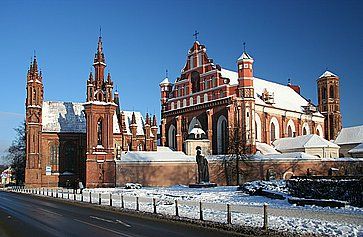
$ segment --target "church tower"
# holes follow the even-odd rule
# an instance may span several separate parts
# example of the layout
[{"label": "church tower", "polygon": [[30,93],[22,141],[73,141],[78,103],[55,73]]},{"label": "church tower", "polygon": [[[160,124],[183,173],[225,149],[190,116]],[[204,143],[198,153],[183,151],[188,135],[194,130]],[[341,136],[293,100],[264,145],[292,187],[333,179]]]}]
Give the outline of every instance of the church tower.
[{"label": "church tower", "polygon": [[27,186],[41,186],[41,162],[42,130],[42,115],[43,93],[42,73],[38,72],[38,68],[36,56],[35,55],[33,60],[27,73],[27,95],[25,104],[26,106],[26,161],[25,182]]},{"label": "church tower", "polygon": [[238,95],[235,108],[236,110],[236,116],[237,120],[235,126],[239,127],[241,131],[241,141],[244,147],[245,147],[244,152],[246,154],[253,154],[256,152],[255,135],[255,118],[254,120],[255,110],[254,88],[253,79],[253,59],[244,49],[244,51],[237,61],[238,71]]},{"label": "church tower", "polygon": [[328,140],[333,140],[336,138],[342,127],[342,119],[340,111],[340,104],[339,81],[339,77],[331,72],[327,71],[321,75],[317,81],[318,93],[318,108],[321,113],[325,116],[324,127],[324,138]]},{"label": "church tower", "polygon": [[113,133],[113,117],[115,113],[117,105],[114,103],[112,91],[113,89],[113,84],[110,73],[108,73],[107,79],[104,78],[104,72],[106,65],[102,44],[102,38],[100,35],[98,43],[97,51],[95,55],[93,65],[95,73],[94,78],[92,72],[91,72],[87,81],[87,101],[84,106],[85,110],[87,135],[86,172],[86,187],[114,187],[116,182],[115,177],[115,163],[114,156]]}]

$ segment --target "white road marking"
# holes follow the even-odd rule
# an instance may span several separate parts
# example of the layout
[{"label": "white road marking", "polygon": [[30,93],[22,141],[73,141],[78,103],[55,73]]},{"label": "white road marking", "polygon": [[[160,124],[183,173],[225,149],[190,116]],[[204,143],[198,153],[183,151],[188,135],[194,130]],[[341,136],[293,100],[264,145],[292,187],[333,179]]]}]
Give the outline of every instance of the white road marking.
[{"label": "white road marking", "polygon": [[127,227],[131,227],[132,226],[124,222],[117,219],[116,218],[116,222],[123,225]]},{"label": "white road marking", "polygon": [[116,223],[114,221],[106,219],[99,217],[94,216],[90,216],[90,218],[99,220],[104,221],[110,223]]},{"label": "white road marking", "polygon": [[115,231],[111,229],[106,228],[90,223],[80,220],[76,219],[74,219],[74,220],[87,225],[97,228],[107,231],[108,231],[115,234],[122,236],[128,237],[132,237],[134,236],[126,234],[116,231]]},{"label": "white road marking", "polygon": [[44,212],[45,212],[59,216],[64,216],[60,214],[52,211],[47,210],[42,208],[37,208],[40,210]]}]

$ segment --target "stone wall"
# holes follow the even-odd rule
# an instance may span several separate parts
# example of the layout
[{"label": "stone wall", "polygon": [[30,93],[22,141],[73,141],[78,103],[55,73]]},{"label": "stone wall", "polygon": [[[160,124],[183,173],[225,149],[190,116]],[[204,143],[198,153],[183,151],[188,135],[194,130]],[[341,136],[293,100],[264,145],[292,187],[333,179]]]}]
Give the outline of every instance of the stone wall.
[{"label": "stone wall", "polygon": [[169,186],[181,184],[183,185],[187,185],[191,183],[195,183],[197,179],[197,166],[196,162],[116,162],[116,186],[123,186],[127,183],[139,183],[145,186]]}]

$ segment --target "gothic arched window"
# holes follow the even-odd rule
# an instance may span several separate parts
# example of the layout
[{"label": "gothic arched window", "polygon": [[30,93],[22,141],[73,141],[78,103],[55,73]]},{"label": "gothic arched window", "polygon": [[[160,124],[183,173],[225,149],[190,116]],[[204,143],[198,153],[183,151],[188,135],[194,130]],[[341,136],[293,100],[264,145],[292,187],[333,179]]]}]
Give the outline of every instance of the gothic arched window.
[{"label": "gothic arched window", "polygon": [[195,93],[200,91],[200,76],[199,72],[195,71],[193,73],[192,71],[191,77],[192,89],[192,93]]},{"label": "gothic arched window", "polygon": [[293,135],[292,129],[290,125],[288,127],[288,137],[292,137]]},{"label": "gothic arched window", "polygon": [[303,129],[303,135],[307,135],[307,131],[305,127]]},{"label": "gothic arched window", "polygon": [[322,90],[322,99],[325,100],[326,98],[326,87],[323,87]]},{"label": "gothic arched window", "polygon": [[58,165],[59,154],[59,150],[58,145],[54,144],[51,144],[49,148],[50,148],[50,165]]},{"label": "gothic arched window", "polygon": [[273,123],[271,123],[271,141],[275,141],[276,137],[275,124]]},{"label": "gothic arched window", "polygon": [[334,98],[334,87],[332,84],[329,89],[329,98]]},{"label": "gothic arched window", "polygon": [[172,149],[176,149],[176,129],[174,125],[171,125],[168,132],[168,146]]},{"label": "gothic arched window", "polygon": [[227,122],[226,118],[222,115],[221,115],[218,120],[217,123],[217,150],[218,154],[226,154],[227,152],[228,133],[227,130]]},{"label": "gothic arched window", "polygon": [[74,144],[70,142],[67,142],[64,147],[65,165],[64,164],[65,170],[66,171],[71,171],[71,172],[75,170],[76,152],[76,148]]},{"label": "gothic arched window", "polygon": [[103,128],[102,123],[102,119],[100,118],[97,123],[97,145],[102,145],[102,131],[103,129],[102,126]]}]

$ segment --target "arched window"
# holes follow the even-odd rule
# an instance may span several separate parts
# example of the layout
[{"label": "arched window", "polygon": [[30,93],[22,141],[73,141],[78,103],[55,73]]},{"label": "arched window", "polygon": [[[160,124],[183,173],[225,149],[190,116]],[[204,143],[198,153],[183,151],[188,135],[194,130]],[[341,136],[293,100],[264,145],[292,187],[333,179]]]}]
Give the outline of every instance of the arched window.
[{"label": "arched window", "polygon": [[292,137],[293,135],[291,126],[289,124],[288,129],[288,135],[287,133],[288,137]]},{"label": "arched window", "polygon": [[171,110],[175,109],[174,108],[174,102],[171,102]]},{"label": "arched window", "polygon": [[323,130],[321,125],[319,123],[316,128],[316,134],[322,137],[323,137]]},{"label": "arched window", "polygon": [[[53,166],[57,166],[58,166],[59,160],[59,149],[58,145],[53,143],[52,145],[51,143],[49,148],[50,154],[50,165]],[[54,168],[52,167],[52,169],[53,171],[55,167]]]},{"label": "arched window", "polygon": [[255,115],[255,129],[256,137],[256,141],[262,142],[261,133],[262,132],[261,125],[261,121],[259,116],[256,112]]},{"label": "arched window", "polygon": [[308,123],[304,122],[302,126],[302,135],[306,135],[310,134],[310,129]]},{"label": "arched window", "polygon": [[200,102],[200,96],[198,94],[197,99],[197,104],[201,103]]},{"label": "arched window", "polygon": [[191,75],[192,91],[192,93],[195,93],[200,91],[200,76],[199,72],[195,71],[193,71]]},{"label": "arched window", "polygon": [[191,97],[189,103],[190,106],[194,105],[193,104],[193,97]]},{"label": "arched window", "polygon": [[334,98],[334,87],[332,84],[329,89],[329,98]]},{"label": "arched window", "polygon": [[208,94],[204,94],[204,101],[202,102],[207,102],[208,100]]},{"label": "arched window", "polygon": [[227,152],[228,136],[227,123],[227,119],[222,115],[218,118],[217,125],[217,150],[218,154],[226,154]]},{"label": "arched window", "polygon": [[186,107],[187,105],[187,103],[186,99],[183,99],[183,107]]},{"label": "arched window", "polygon": [[138,151],[142,151],[143,149],[143,144],[141,143],[139,143],[138,147]]},{"label": "arched window", "polygon": [[102,145],[102,129],[103,131],[102,119],[100,118],[97,123],[97,145]]},{"label": "arched window", "polygon": [[275,128],[275,124],[273,123],[271,123],[271,141],[277,140],[276,139]]},{"label": "arched window", "polygon": [[65,159],[65,163],[64,168],[65,166],[65,171],[69,171],[72,172],[75,170],[76,152],[76,148],[74,144],[70,142],[68,142],[65,144],[64,151]]},{"label": "arched window", "polygon": [[100,91],[98,94],[98,100],[101,101],[102,101],[102,93]]},{"label": "arched window", "polygon": [[168,136],[168,144],[170,148],[175,150],[176,148],[176,130],[174,125],[172,125],[169,127]]},{"label": "arched window", "polygon": [[286,131],[287,137],[295,137],[296,132],[295,125],[292,119],[289,119],[288,123],[287,124],[287,129]]},{"label": "arched window", "polygon": [[322,99],[325,100],[326,98],[326,94],[327,90],[326,92],[326,87],[323,87],[322,90]]},{"label": "arched window", "polygon": [[180,101],[177,101],[177,109],[181,108],[180,107]]},{"label": "arched window", "polygon": [[270,141],[271,143],[280,137],[279,134],[279,124],[277,119],[275,118],[277,117],[272,117],[270,124]]}]

